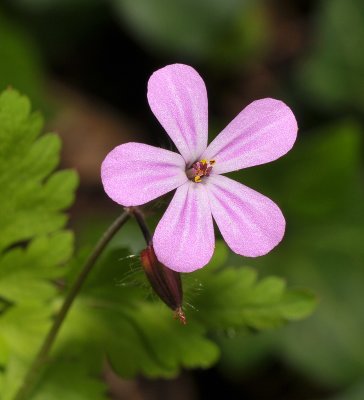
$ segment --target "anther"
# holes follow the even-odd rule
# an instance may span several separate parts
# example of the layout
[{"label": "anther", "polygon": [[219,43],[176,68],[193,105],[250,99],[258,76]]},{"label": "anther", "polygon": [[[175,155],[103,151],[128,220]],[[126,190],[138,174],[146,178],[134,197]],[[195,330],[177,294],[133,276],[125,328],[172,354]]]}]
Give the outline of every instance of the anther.
[{"label": "anther", "polygon": [[213,160],[207,161],[206,159],[202,159],[202,160],[195,162],[192,166],[186,173],[189,179],[193,180],[196,183],[201,183],[203,177],[208,177],[213,169],[213,165],[215,164],[215,160]]}]

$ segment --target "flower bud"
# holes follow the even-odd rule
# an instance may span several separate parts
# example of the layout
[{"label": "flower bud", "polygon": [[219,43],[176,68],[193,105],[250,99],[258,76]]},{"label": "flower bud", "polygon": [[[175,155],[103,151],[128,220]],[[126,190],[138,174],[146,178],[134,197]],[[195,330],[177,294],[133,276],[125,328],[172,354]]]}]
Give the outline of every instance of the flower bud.
[{"label": "flower bud", "polygon": [[185,315],[182,309],[182,305],[183,295],[181,278],[179,273],[168,268],[158,261],[153,248],[153,244],[149,244],[147,248],[141,252],[141,262],[147,277],[151,285],[155,292],[165,304],[175,312],[175,317],[179,319],[182,324],[186,324],[186,320]]}]

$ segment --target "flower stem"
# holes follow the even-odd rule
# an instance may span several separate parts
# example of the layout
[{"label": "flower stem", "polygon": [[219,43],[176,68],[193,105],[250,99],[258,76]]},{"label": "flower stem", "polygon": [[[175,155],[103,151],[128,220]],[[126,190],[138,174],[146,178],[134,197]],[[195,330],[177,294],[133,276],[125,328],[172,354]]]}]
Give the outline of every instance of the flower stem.
[{"label": "flower stem", "polygon": [[[93,268],[96,262],[109,242],[130,217],[132,215],[138,216],[143,219],[141,213],[135,209],[124,211],[109,227],[104,233],[98,242],[90,255],[85,262],[78,277],[69,291],[60,310],[56,316],[52,325],[39,351],[29,369],[25,377],[22,385],[13,400],[27,400],[39,377],[43,366],[47,361],[49,353],[63,323],[73,302],[80,291],[86,279]],[[145,235],[143,228],[142,230],[144,237]],[[145,225],[144,219],[143,224]]]},{"label": "flower stem", "polygon": [[152,237],[148,227],[145,221],[145,219],[142,213],[139,208],[135,207],[131,207],[127,210],[134,216],[143,235],[147,245],[151,244],[152,238]]}]

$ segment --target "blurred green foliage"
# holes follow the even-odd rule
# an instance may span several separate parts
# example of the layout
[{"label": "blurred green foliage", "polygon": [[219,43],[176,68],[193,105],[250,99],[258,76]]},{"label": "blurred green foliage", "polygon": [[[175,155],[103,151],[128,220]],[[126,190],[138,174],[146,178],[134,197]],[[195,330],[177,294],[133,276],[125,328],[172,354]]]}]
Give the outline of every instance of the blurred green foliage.
[{"label": "blurred green foliage", "polygon": [[187,57],[197,61],[212,62],[214,66],[231,64],[240,61],[245,57],[260,54],[267,40],[266,23],[264,11],[260,1],[242,0],[199,0],[170,1],[158,0],[113,0],[114,5],[119,12],[122,19],[141,41],[145,43],[148,49],[157,50],[172,55]]},{"label": "blurred green foliage", "polygon": [[13,22],[2,13],[0,8],[0,92],[8,87],[14,87],[28,94],[36,108],[44,104],[43,100],[43,74],[40,54],[34,41],[30,38],[28,33],[18,24]]},{"label": "blurred green foliage", "polygon": [[[362,299],[364,276],[363,262],[364,258],[364,197],[362,179],[362,130],[357,124],[343,121],[313,132],[303,141],[299,141],[291,154],[272,165],[269,171],[264,167],[245,172],[246,181],[255,181],[258,186],[270,187],[270,196],[280,202],[288,215],[288,236],[280,248],[265,257],[251,263],[266,273],[279,273],[289,277],[290,282],[302,284],[315,289],[319,296],[320,304],[316,313],[298,326],[290,326],[278,333],[265,334],[257,339],[241,337],[229,342],[224,341],[224,356],[232,358],[225,360],[225,366],[234,365],[246,368],[269,355],[277,354],[313,380],[329,387],[335,388],[355,382],[364,376],[364,350],[363,345],[364,315],[362,311]],[[247,352],[248,356],[240,358],[235,356],[238,350]]]},{"label": "blurred green foliage", "polygon": [[299,72],[299,84],[309,103],[314,102],[315,106],[323,110],[341,110],[354,109],[363,112],[364,108],[364,94],[363,90],[364,84],[364,54],[362,50],[364,37],[364,3],[360,0],[325,0],[320,3],[318,13],[315,17],[315,33],[313,37],[314,47],[307,60],[303,61],[303,65]]},{"label": "blurred green foliage", "polygon": [[359,400],[363,399],[364,395],[364,385],[363,381],[360,381],[338,395],[331,398],[331,400]]}]

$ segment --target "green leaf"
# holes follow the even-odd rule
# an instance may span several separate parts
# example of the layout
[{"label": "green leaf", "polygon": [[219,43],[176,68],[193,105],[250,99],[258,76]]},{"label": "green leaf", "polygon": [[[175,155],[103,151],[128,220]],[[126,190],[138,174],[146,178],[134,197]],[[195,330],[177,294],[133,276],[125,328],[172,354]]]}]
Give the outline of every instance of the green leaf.
[{"label": "green leaf", "polygon": [[290,320],[298,320],[311,314],[316,305],[316,300],[312,293],[300,290],[287,290],[285,283],[282,279],[275,277],[269,277],[257,282],[257,273],[252,269],[246,268],[228,268],[212,273],[203,271],[197,273],[197,279],[201,278],[201,291],[195,296],[190,295],[193,306],[198,310],[194,316],[206,326],[216,329],[222,328],[245,327],[261,330],[275,328]]},{"label": "green leaf", "polygon": [[23,303],[26,304],[31,301],[46,301],[52,298],[56,293],[56,287],[50,284],[50,280],[58,277],[63,274],[62,269],[56,267],[68,260],[71,255],[73,244],[73,237],[71,233],[67,232],[59,232],[49,236],[42,236],[35,239],[24,249],[20,248],[16,248],[11,251],[5,252],[0,259],[0,290],[1,296],[18,305]]},{"label": "green leaf", "polygon": [[0,238],[0,251],[17,242],[30,239],[35,236],[55,231],[65,225],[66,217],[59,211],[72,204],[74,191],[77,184],[77,175],[72,171],[62,171],[48,177],[59,161],[60,141],[56,135],[46,135],[37,139],[41,131],[43,123],[40,115],[31,113],[29,100],[21,96],[14,90],[8,90],[0,95],[0,170],[4,172],[0,176],[0,185],[2,189],[0,195],[0,225],[2,229],[2,234]]},{"label": "green leaf", "polygon": [[[362,179],[362,129],[350,122],[341,122],[315,131],[297,146],[292,155],[273,167],[269,178],[275,185],[270,187],[272,197],[285,199],[283,209],[287,217],[287,233],[284,242],[270,254],[250,262],[265,274],[272,273],[284,274],[290,282],[312,288],[320,299],[319,307],[312,317],[298,324],[291,324],[277,334],[268,333],[263,345],[267,351],[260,351],[261,356],[272,351],[302,373],[325,386],[336,388],[340,385],[352,384],[364,375],[364,350],[363,343],[364,317],[362,306],[364,271],[363,267],[364,253],[364,201]],[[246,343],[251,352],[254,345],[261,347],[261,342],[252,340]],[[236,346],[241,351],[245,351],[243,343],[237,341]]]},{"label": "green leaf", "polygon": [[159,302],[146,299],[146,280],[143,273],[139,268],[132,276],[132,280],[127,283],[122,280],[130,266],[127,250],[113,250],[97,265],[72,309],[60,336],[54,357],[61,357],[70,352],[81,360],[86,356],[90,358],[89,365],[94,365],[96,374],[101,365],[103,357],[107,356],[115,370],[124,377],[133,377],[139,374],[151,377],[173,377],[183,368],[207,367],[216,361],[219,353],[216,345],[206,337],[206,328],[197,322],[183,326],[173,318],[172,311]]},{"label": "green leaf", "polygon": [[71,256],[73,249],[73,236],[70,232],[62,231],[66,218],[62,210],[72,202],[77,179],[73,171],[52,172],[59,162],[60,142],[56,135],[40,135],[43,122],[39,114],[31,113],[30,101],[13,90],[7,90],[0,95],[0,185],[2,189],[0,193],[0,224],[2,232],[0,239],[0,381],[2,400],[12,399],[22,381],[23,377],[52,322],[50,318],[54,311],[54,302],[58,291],[53,281],[64,274],[62,266]]},{"label": "green leaf", "polygon": [[106,385],[102,381],[100,376],[95,376],[88,374],[84,366],[76,365],[72,359],[64,360],[64,359],[50,364],[42,377],[42,382],[31,397],[31,400],[57,400],[61,399],[74,400],[104,400],[108,398]]},{"label": "green leaf", "polygon": [[75,362],[84,363],[87,357],[88,372],[93,375],[98,374],[104,357],[108,358],[115,371],[124,377],[131,378],[140,375],[151,377],[173,378],[182,368],[207,368],[217,361],[219,354],[218,346],[210,339],[210,333],[231,328],[245,328],[266,329],[276,327],[289,320],[301,319],[311,313],[315,305],[315,299],[311,294],[296,290],[287,290],[282,279],[271,277],[258,282],[254,270],[247,268],[226,268],[228,252],[225,246],[218,241],[214,258],[206,268],[194,274],[189,274],[184,277],[185,293],[186,302],[192,305],[192,309],[186,308],[188,322],[185,327],[173,318],[173,312],[153,296],[146,296],[147,281],[135,258],[129,258],[127,249],[115,249],[108,252],[97,265],[71,310],[53,353],[53,359],[55,363],[71,357]]}]

